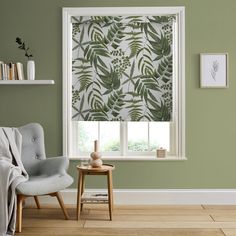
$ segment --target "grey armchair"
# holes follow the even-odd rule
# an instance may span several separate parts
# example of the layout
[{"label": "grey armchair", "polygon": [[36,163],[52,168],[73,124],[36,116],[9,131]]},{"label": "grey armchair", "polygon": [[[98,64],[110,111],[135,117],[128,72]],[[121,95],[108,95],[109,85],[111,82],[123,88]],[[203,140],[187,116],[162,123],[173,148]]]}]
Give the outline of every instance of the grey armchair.
[{"label": "grey armchair", "polygon": [[29,180],[18,185],[16,191],[17,189],[17,231],[21,233],[22,227],[22,206],[23,202],[26,197],[34,197],[37,207],[40,208],[39,200],[37,196],[44,195],[56,196],[58,200],[65,217],[65,219],[69,219],[68,215],[61,196],[59,191],[64,189],[70,186],[73,182],[72,177],[68,175],[66,171],[68,167],[69,162],[66,157],[60,157],[46,158],[45,152],[44,141],[44,134],[42,126],[36,123],[32,123],[18,128],[19,131],[22,135],[22,161],[24,166],[26,170],[29,175]]}]

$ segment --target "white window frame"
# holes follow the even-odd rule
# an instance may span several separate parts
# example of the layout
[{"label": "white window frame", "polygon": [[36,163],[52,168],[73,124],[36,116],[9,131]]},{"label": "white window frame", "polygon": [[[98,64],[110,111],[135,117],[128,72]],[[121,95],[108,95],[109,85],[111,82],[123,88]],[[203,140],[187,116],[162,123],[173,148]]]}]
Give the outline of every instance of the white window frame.
[{"label": "white window frame", "polygon": [[70,151],[71,133],[71,105],[72,94],[71,90],[72,86],[72,40],[71,42],[72,29],[71,16],[91,16],[124,15],[158,15],[175,14],[177,17],[178,24],[176,24],[176,32],[175,36],[177,41],[177,47],[174,51],[173,55],[177,60],[179,65],[173,65],[175,66],[174,70],[176,74],[173,81],[173,88],[175,100],[173,109],[174,119],[176,122],[170,123],[177,126],[170,129],[173,131],[175,129],[176,133],[170,135],[172,139],[170,143],[175,144],[171,149],[176,148],[175,153],[177,155],[164,158],[148,157],[144,156],[112,157],[111,160],[186,160],[185,153],[185,7],[181,6],[176,7],[113,7],[69,8],[63,8],[62,11],[63,16],[62,21],[63,31],[62,29],[63,47],[62,59],[63,67],[63,103],[63,155],[67,156],[73,160],[82,158],[83,157],[73,158],[72,159]]}]

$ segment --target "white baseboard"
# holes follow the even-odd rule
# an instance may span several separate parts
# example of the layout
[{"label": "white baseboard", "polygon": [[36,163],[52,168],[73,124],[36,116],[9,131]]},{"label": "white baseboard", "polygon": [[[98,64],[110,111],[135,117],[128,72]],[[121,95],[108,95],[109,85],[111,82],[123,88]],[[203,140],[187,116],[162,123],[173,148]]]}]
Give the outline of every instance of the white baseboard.
[{"label": "white baseboard", "polygon": [[[179,205],[191,205],[206,204],[213,205],[211,204],[220,205],[236,205],[236,189],[167,189],[157,190],[153,189],[149,190],[143,189],[138,189],[134,190],[130,189],[114,189],[114,203],[118,205],[156,205],[160,204]],[[75,189],[66,189],[68,190],[61,191],[65,204],[76,204],[77,190]],[[39,201],[43,204],[56,204],[56,199],[49,196],[42,196]],[[90,189],[85,192],[96,193],[105,192],[105,189]],[[29,198],[28,204],[31,204],[33,200]]]}]

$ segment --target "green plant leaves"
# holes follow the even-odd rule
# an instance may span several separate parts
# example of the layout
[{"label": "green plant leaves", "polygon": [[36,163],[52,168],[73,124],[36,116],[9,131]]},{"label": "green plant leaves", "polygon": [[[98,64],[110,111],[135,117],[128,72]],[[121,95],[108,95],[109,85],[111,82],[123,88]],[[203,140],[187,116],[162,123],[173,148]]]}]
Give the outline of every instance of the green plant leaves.
[{"label": "green plant leaves", "polygon": [[153,58],[152,60],[151,50],[147,47],[143,47],[142,50],[141,48],[137,54],[138,58],[138,67],[142,74],[147,76],[151,76],[152,75],[154,71],[153,64]]},{"label": "green plant leaves", "polygon": [[73,31],[72,52],[73,56],[72,67],[73,78],[72,101],[72,105],[73,119],[96,121],[120,121],[124,120],[139,121],[145,120],[152,121],[167,121],[171,119],[172,107],[172,87],[173,65],[172,53],[173,49],[172,40],[172,26],[173,16],[96,16],[88,17],[85,16],[73,18]]},{"label": "green plant leaves", "polygon": [[170,54],[171,50],[171,48],[168,40],[165,36],[161,35],[161,38],[156,38],[156,41],[149,41],[152,47],[151,48],[152,51],[157,55],[155,59],[153,60],[158,60],[164,57],[164,56],[168,56]]},{"label": "green plant leaves", "polygon": [[165,83],[167,83],[172,77],[173,68],[172,63],[172,56],[168,56],[170,57],[165,57],[159,64],[154,76],[156,76],[160,81],[160,79]]},{"label": "green plant leaves", "polygon": [[156,103],[155,108],[156,109],[153,109],[149,107],[148,106],[149,113],[150,111],[149,115],[151,119],[151,120],[160,121],[169,121],[171,118],[171,113],[169,111],[168,107],[163,104],[160,105],[162,106],[158,106]]},{"label": "green plant leaves", "polygon": [[[115,91],[109,95],[106,105],[106,109],[110,114],[111,115],[116,119],[120,114],[120,112],[122,108],[125,104],[123,100],[125,96],[125,95],[122,90],[117,90],[119,91]],[[114,120],[113,118],[112,120]]]},{"label": "green plant leaves", "polygon": [[19,45],[18,48],[22,50],[24,50],[25,53],[24,54],[28,59],[34,56],[29,52],[29,48],[30,47],[26,46],[25,40],[24,42],[21,38],[17,37],[16,36],[16,40],[15,42]]},{"label": "green plant leaves", "polygon": [[103,93],[104,95],[108,94],[114,90],[118,89],[120,86],[120,78],[118,72],[117,74],[111,66],[109,71],[104,68],[99,66],[99,69],[103,72],[100,74],[98,73],[100,81],[99,80],[100,84],[107,90]]},{"label": "green plant leaves", "polygon": [[105,43],[109,45],[115,49],[117,49],[122,41],[122,40],[124,37],[124,28],[125,28],[123,24],[121,23],[115,23],[109,26],[107,34],[105,38]]},{"label": "green plant leaves", "polygon": [[76,76],[80,84],[80,87],[78,91],[80,94],[80,92],[88,90],[88,89],[92,82],[93,81],[92,76],[92,69],[90,65],[89,61],[86,60],[82,58],[77,58],[76,61],[78,61],[79,65],[73,65],[72,67],[73,75]]},{"label": "green plant leaves", "polygon": [[98,62],[98,58],[102,56],[105,57],[109,57],[109,53],[105,45],[95,41],[90,41],[86,48],[85,47],[84,54],[85,58],[89,61],[90,61],[91,65],[93,65],[96,69]]},{"label": "green plant leaves", "polygon": [[103,43],[104,41],[104,37],[101,25],[98,23],[91,23],[88,28],[88,34],[89,34],[92,41]]}]

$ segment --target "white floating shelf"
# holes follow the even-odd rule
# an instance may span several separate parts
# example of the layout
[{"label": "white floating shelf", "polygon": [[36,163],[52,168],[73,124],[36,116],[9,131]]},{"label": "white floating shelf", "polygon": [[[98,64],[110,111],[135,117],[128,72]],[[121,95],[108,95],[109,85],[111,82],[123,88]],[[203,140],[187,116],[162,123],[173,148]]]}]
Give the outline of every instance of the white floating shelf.
[{"label": "white floating shelf", "polygon": [[50,85],[54,84],[54,80],[0,80],[0,85]]}]

